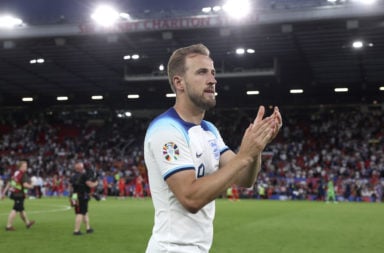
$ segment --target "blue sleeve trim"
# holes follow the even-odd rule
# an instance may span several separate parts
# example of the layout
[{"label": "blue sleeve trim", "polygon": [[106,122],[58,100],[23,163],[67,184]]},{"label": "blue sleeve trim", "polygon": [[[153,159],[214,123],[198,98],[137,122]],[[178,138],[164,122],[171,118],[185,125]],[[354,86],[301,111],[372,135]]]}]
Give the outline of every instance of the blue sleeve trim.
[{"label": "blue sleeve trim", "polygon": [[227,146],[225,149],[224,147],[224,149],[220,151],[220,155],[221,155],[227,151],[230,150]]},{"label": "blue sleeve trim", "polygon": [[166,174],[163,176],[164,180],[164,181],[172,175],[178,172],[188,170],[195,170],[195,168],[193,167],[182,167],[184,168],[179,168],[171,171]]}]

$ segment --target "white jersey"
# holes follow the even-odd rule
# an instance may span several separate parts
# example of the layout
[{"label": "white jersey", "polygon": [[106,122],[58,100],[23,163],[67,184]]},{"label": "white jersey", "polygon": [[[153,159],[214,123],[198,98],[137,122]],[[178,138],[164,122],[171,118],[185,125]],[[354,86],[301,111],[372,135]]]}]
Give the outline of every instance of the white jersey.
[{"label": "white jersey", "polygon": [[199,125],[186,122],[180,118],[175,110],[172,108],[167,111],[152,121],[147,131],[144,144],[144,152],[145,160],[148,170],[149,183],[155,212],[155,220],[151,238],[147,248],[147,253],[173,252],[182,253],[192,252],[197,253],[208,252],[211,246],[213,237],[213,222],[215,211],[215,201],[210,202],[195,214],[188,212],[179,202],[166,183],[166,179],[179,171],[188,170],[194,170],[197,178],[214,173],[219,167],[220,155],[229,149],[224,143],[217,129],[212,123],[204,121]]}]

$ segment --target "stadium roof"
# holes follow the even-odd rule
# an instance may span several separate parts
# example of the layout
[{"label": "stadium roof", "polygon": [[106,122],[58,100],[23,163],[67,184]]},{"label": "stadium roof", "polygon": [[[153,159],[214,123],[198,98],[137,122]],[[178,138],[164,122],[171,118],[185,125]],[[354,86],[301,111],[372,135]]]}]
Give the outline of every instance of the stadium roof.
[{"label": "stadium roof", "polygon": [[[218,104],[223,107],[254,107],[260,104],[289,105],[301,104],[383,103],[384,93],[379,88],[384,85],[384,1],[377,1],[376,5],[364,6],[353,2],[343,1],[331,4],[326,1],[291,1],[291,6],[284,1],[256,1],[252,15],[241,21],[230,18],[221,13],[202,13],[201,9],[209,4],[213,7],[221,1],[111,1],[123,12],[130,13],[130,19],[119,21],[115,26],[107,28],[96,25],[88,18],[96,1],[57,0],[13,1],[0,2],[0,14],[9,11],[23,19],[24,23],[15,29],[0,29],[0,107],[25,105],[21,97],[32,97],[33,101],[26,106],[47,106],[59,104],[101,104],[119,108],[127,107],[135,109],[162,108],[173,104],[173,98],[166,98],[165,94],[171,92],[164,71],[159,69],[160,64],[165,66],[173,49],[195,43],[203,43],[209,47],[218,73]],[[348,92],[335,93],[334,88],[348,88]],[[138,94],[140,98],[131,100],[127,98],[127,94]],[[103,100],[91,100],[92,95],[103,95]],[[56,96],[68,96],[68,101],[57,101]],[[353,43],[356,39],[361,41],[360,48],[354,48]],[[247,96],[246,91],[258,91],[259,95]],[[244,54],[235,53],[238,48],[244,49]],[[290,90],[301,90],[304,92],[292,94]],[[136,53],[140,59],[131,59]]]}]

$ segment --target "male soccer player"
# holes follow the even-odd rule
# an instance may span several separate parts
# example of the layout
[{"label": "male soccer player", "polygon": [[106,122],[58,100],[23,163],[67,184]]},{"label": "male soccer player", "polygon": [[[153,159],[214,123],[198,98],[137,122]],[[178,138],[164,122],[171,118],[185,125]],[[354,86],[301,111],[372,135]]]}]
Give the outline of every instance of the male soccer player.
[{"label": "male soccer player", "polygon": [[215,213],[215,204],[214,200],[233,184],[240,186],[249,187],[253,185],[260,170],[261,162],[261,154],[267,144],[275,138],[282,124],[282,119],[277,106],[270,116],[264,118],[265,109],[261,105],[254,121],[246,130],[237,155],[226,146],[217,128],[211,123],[204,120],[205,111],[214,107],[216,103],[215,96],[215,88],[216,84],[214,63],[210,56],[208,48],[201,44],[198,44],[176,50],[170,58],[168,65],[168,77],[172,89],[176,94],[176,101],[174,106],[153,120],[147,130],[144,145],[145,160],[148,170],[149,181],[155,213],[155,219],[151,237],[147,247],[146,253],[204,253],[209,251],[213,238],[213,221]]}]

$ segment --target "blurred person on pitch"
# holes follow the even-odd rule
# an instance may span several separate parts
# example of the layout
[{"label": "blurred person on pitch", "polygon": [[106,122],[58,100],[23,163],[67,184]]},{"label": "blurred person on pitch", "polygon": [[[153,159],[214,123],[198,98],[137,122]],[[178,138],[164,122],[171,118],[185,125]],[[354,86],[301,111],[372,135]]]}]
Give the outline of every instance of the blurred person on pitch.
[{"label": "blurred person on pitch", "polygon": [[265,108],[261,105],[254,120],[245,131],[237,154],[230,150],[223,140],[217,128],[210,122],[204,120],[205,112],[216,105],[215,94],[215,89],[217,82],[215,78],[215,69],[208,48],[201,44],[197,44],[178,49],[172,54],[168,63],[168,76],[171,87],[177,96],[174,106],[153,120],[147,130],[144,143],[144,154],[148,172],[149,182],[155,213],[155,219],[151,237],[146,248],[147,253],[188,253],[192,252],[197,253],[209,252],[213,238],[213,221],[215,214],[215,199],[220,196],[233,184],[245,187],[253,186],[260,170],[261,164],[261,154],[267,144],[275,138],[282,125],[282,118],[277,106],[270,116],[265,117]]},{"label": "blurred person on pitch", "polygon": [[77,161],[74,166],[75,171],[73,175],[70,180],[70,200],[71,204],[74,208],[75,212],[75,227],[72,235],[82,235],[82,232],[80,230],[82,222],[84,223],[86,228],[86,233],[89,234],[94,232],[90,225],[90,221],[88,213],[88,203],[91,198],[90,190],[98,185],[98,181],[94,178],[88,173],[86,173],[83,162]]},{"label": "blurred person on pitch", "polygon": [[3,195],[4,197],[3,192],[3,188],[5,183],[4,182],[3,176],[1,174],[0,176],[0,199],[3,199],[4,198]]},{"label": "blurred person on pitch", "polygon": [[40,199],[43,195],[43,190],[44,182],[42,177],[38,174],[36,178],[36,182],[35,189],[36,197]]},{"label": "blurred person on pitch", "polygon": [[10,197],[14,202],[13,208],[9,214],[7,224],[5,230],[8,231],[14,231],[13,223],[18,212],[22,220],[25,224],[28,229],[35,224],[35,221],[29,220],[26,211],[25,213],[24,201],[26,197],[26,193],[29,189],[33,189],[33,186],[28,177],[27,172],[27,168],[28,164],[27,161],[20,161],[18,164],[18,170],[15,171],[11,179],[7,184],[3,191],[2,196],[4,197],[7,191],[10,190]]}]

